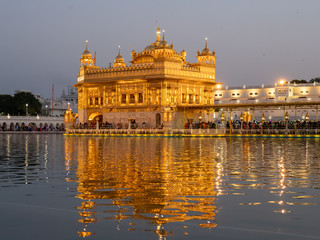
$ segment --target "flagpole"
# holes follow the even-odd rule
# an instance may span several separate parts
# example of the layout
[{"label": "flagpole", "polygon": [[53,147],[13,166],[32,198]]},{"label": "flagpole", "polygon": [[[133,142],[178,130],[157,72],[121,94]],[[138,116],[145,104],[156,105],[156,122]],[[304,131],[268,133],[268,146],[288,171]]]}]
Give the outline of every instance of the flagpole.
[{"label": "flagpole", "polygon": [[54,84],[52,84],[52,106],[51,115],[53,118],[53,109],[54,103],[53,105],[54,99]]}]

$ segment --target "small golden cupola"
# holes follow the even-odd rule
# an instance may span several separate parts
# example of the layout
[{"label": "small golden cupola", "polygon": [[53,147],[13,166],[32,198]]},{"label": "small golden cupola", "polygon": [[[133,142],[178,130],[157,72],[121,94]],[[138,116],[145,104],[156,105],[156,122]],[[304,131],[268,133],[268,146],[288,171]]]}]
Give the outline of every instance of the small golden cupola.
[{"label": "small golden cupola", "polygon": [[181,55],[185,62],[187,53],[184,48],[183,49],[180,54],[181,54]]},{"label": "small golden cupola", "polygon": [[[171,48],[171,46],[170,48],[166,40],[165,39],[165,30],[163,30],[163,36],[161,41],[160,41],[158,46],[156,47],[159,48],[163,49],[167,49]],[[158,40],[158,34],[157,36],[157,42]],[[173,48],[173,45],[172,47]]]},{"label": "small golden cupola", "polygon": [[86,40],[86,48],[84,52],[82,54],[80,61],[80,65],[81,67],[86,66],[93,66],[93,62],[92,55],[88,49],[88,40]]},{"label": "small golden cupola", "polygon": [[137,53],[136,52],[134,48],[134,47],[133,45],[133,50],[131,52],[132,59],[133,61]]},{"label": "small golden cupola", "polygon": [[125,67],[126,63],[125,65],[124,59],[121,54],[120,51],[120,46],[118,46],[119,50],[118,49],[118,54],[115,59],[113,65],[113,67]]},{"label": "small golden cupola", "polygon": [[210,51],[207,45],[207,38],[205,38],[205,48],[203,49],[201,53],[198,51],[197,56],[197,63],[204,64],[208,64],[215,65],[215,53],[214,49],[213,52]]}]

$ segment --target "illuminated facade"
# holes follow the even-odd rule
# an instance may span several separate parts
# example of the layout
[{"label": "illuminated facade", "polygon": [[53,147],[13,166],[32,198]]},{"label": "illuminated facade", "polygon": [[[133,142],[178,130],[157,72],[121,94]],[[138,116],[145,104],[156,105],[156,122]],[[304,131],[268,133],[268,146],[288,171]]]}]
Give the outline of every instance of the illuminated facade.
[{"label": "illuminated facade", "polygon": [[141,52],[131,51],[131,65],[127,66],[120,52],[120,48],[112,66],[108,68],[97,67],[87,46],[80,60],[80,70],[77,85],[79,102],[78,103],[79,123],[86,123],[99,120],[117,125],[123,125],[128,124],[128,120],[133,121],[140,127],[144,125],[151,128],[158,127],[162,125],[166,128],[182,128],[189,118],[197,122],[200,116],[205,120],[209,120],[213,116],[215,77],[215,51],[211,52],[207,46],[207,39],[203,50],[197,53],[197,63],[190,63],[186,61],[186,51],[182,49],[180,53],[174,50],[173,45],[166,42],[164,32],[162,36],[159,27],[156,34],[156,41],[144,48]]},{"label": "illuminated facade", "polygon": [[[217,85],[214,97],[215,101],[215,107],[219,108],[227,105],[231,106],[224,109],[230,111],[228,115],[232,117],[234,120],[239,119],[241,113],[246,112],[251,115],[251,120],[255,119],[260,120],[263,113],[267,120],[283,120],[285,112],[288,112],[290,119],[304,120],[308,113],[310,120],[319,120],[320,92],[320,83],[315,83],[295,84],[287,82],[280,83],[281,81],[272,86],[265,86],[245,87],[247,86],[239,87],[232,87]],[[216,119],[220,119],[221,112],[215,114]],[[270,106],[275,103],[283,106]],[[242,108],[241,105],[248,105]],[[254,107],[260,104],[260,107]],[[292,106],[284,106],[289,104]]]}]

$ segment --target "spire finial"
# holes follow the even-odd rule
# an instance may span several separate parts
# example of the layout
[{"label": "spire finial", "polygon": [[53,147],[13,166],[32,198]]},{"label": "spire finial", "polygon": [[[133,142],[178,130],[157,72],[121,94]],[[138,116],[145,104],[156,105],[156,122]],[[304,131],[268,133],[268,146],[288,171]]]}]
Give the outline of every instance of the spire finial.
[{"label": "spire finial", "polygon": [[163,30],[163,37],[162,41],[165,41],[165,30]]},{"label": "spire finial", "polygon": [[86,40],[86,50],[88,50],[88,40]]},{"label": "spire finial", "polygon": [[118,47],[118,55],[120,55],[120,44]]},{"label": "spire finial", "polygon": [[205,41],[205,48],[207,48],[207,42],[208,38],[206,36]]},{"label": "spire finial", "polygon": [[161,32],[159,27],[157,28],[156,37],[157,41],[160,41],[161,39]]}]

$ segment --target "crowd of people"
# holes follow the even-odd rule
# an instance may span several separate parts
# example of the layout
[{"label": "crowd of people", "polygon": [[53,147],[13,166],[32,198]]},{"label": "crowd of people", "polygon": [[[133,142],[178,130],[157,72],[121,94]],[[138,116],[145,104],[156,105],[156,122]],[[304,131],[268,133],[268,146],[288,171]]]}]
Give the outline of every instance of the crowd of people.
[{"label": "crowd of people", "polygon": [[[320,121],[285,121],[266,121],[262,123],[261,121],[254,121],[256,120],[245,122],[244,120],[241,127],[241,120],[236,120],[234,121],[229,121],[223,122],[219,121],[211,122],[212,121],[204,122],[206,121],[197,122],[189,121],[185,123],[184,128],[187,129],[219,129],[223,128],[230,129],[241,129],[245,130],[252,129],[298,129],[320,129]],[[115,125],[111,123],[107,122],[100,122],[98,129],[128,129],[129,127],[128,123],[119,123]],[[97,129],[97,123],[93,122],[89,123],[84,123],[74,124],[73,127],[75,129]],[[137,124],[134,120],[130,124],[130,129],[145,129],[149,126],[144,122],[141,124]],[[158,125],[157,129],[163,128],[163,125]]]},{"label": "crowd of people", "polygon": [[0,131],[29,131],[27,132],[36,131],[51,131],[49,132],[56,131],[65,131],[65,127],[64,124],[58,124],[55,126],[52,124],[40,124],[39,126],[35,125],[37,124],[31,123],[27,125],[23,123],[21,125],[19,124],[12,124],[8,125],[5,123],[1,124],[0,125]]},{"label": "crowd of people", "polygon": [[304,121],[306,120],[300,121],[301,120],[295,121],[267,121],[263,122],[259,121],[254,121],[256,120],[245,122],[244,120],[241,127],[241,122],[240,120],[237,120],[233,121],[228,121],[224,122],[224,123],[220,121],[216,122],[189,122],[185,123],[185,129],[197,129],[202,128],[207,129],[205,128],[213,129],[222,128],[231,129],[229,128],[238,129],[274,129],[320,129],[320,121]]},{"label": "crowd of people", "polygon": [[[106,121],[105,123],[103,122],[99,122],[99,129],[128,129],[129,127],[129,123],[118,123],[115,125]],[[90,123],[86,123],[82,124],[83,123],[75,124],[74,123],[73,128],[78,129],[93,129],[97,128],[97,123],[95,122],[88,122]],[[138,125],[135,120],[131,120],[133,121],[130,121],[130,128],[133,129],[141,128],[144,129],[148,127],[147,123],[145,122],[143,122],[139,127],[139,123]],[[159,127],[161,127],[160,125]]]}]

